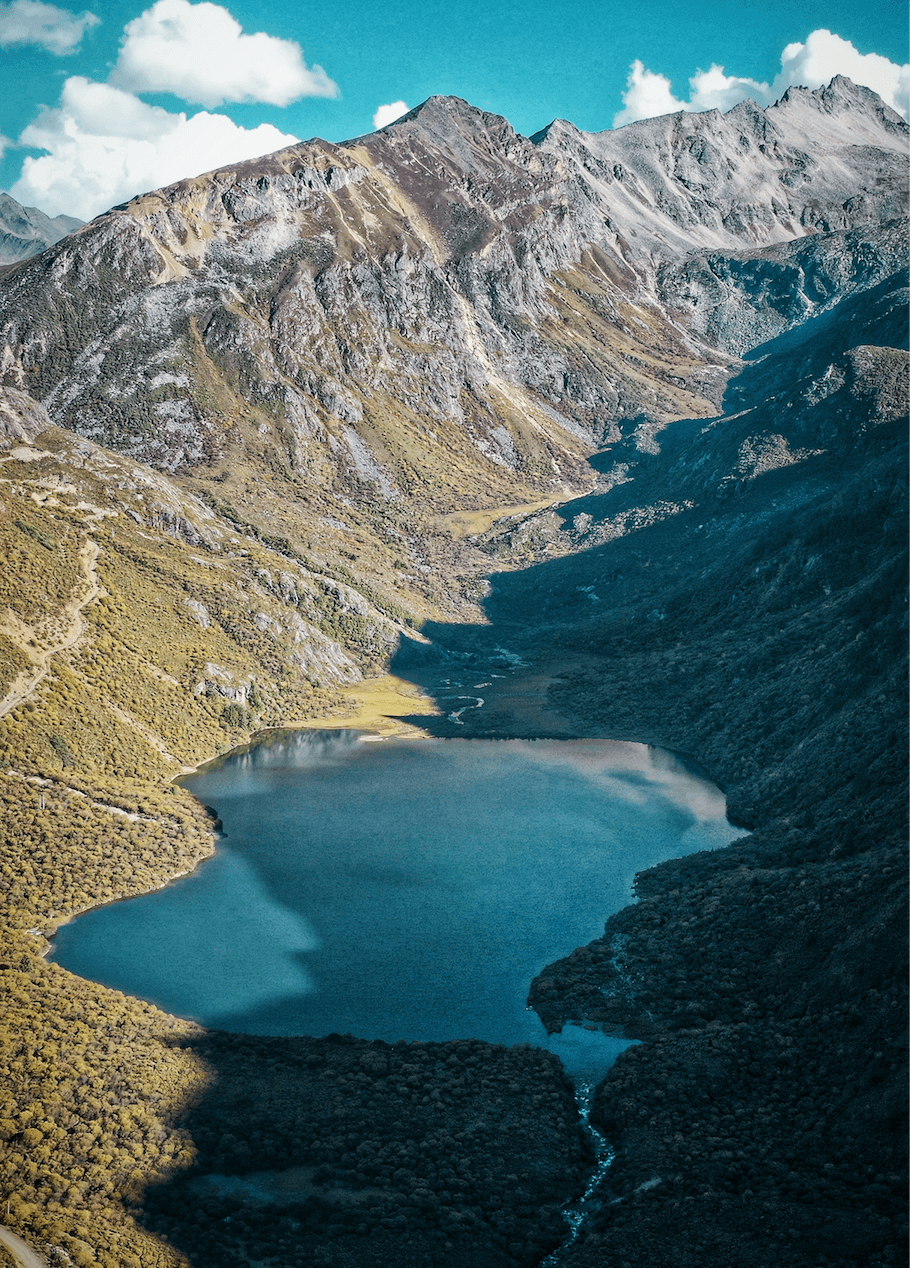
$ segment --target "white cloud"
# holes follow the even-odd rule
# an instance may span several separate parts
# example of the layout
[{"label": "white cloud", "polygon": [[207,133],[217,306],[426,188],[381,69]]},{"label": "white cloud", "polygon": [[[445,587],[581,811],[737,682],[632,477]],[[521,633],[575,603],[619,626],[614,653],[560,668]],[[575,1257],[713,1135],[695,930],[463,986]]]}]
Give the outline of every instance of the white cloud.
[{"label": "white cloud", "polygon": [[[699,71],[690,81],[692,103],[682,107],[686,109],[703,110],[715,109],[726,111],[745,99],[750,98],[760,104],[769,105],[789,87],[789,82],[781,87],[780,93],[776,94],[768,85],[751,79],[726,75],[723,67],[714,64],[707,72]],[[833,76],[828,76],[825,83]]]},{"label": "white cloud", "polygon": [[254,129],[243,129],[226,116],[203,111],[189,117],[147,104],[121,89],[77,76],[66,79],[58,108],[44,111],[20,136],[20,144],[49,151],[45,156],[25,158],[22,174],[9,192],[25,205],[35,205],[52,215],[63,213],[88,219],[141,192],[157,188],[183,178],[268,153],[294,143],[297,139],[266,123]]},{"label": "white cloud", "polygon": [[0,46],[21,45],[38,45],[57,55],[64,55],[74,52],[81,41],[85,30],[99,23],[100,19],[88,11],[80,15],[36,0],[14,0],[9,4],[0,4]]},{"label": "white cloud", "polygon": [[160,0],[126,26],[119,58],[109,81],[132,92],[170,92],[186,100],[211,107],[227,101],[257,101],[283,106],[302,96],[336,97],[339,89],[320,67],[306,67],[299,44],[262,33],[247,35],[226,8],[207,2],[192,4],[185,0]]},{"label": "white cloud", "polygon": [[816,88],[828,82],[834,75],[841,74],[860,84],[873,89],[886,103],[906,117],[908,113],[908,90],[910,86],[910,64],[899,66],[880,54],[862,54],[848,41],[824,28],[811,33],[804,44],[792,43],[784,49],[781,59],[782,69],[771,88],[776,98],[789,86],[795,84]]},{"label": "white cloud", "polygon": [[[191,5],[188,0],[159,0],[125,27],[118,61],[107,84],[76,75],[65,81],[58,107],[43,110],[18,139],[21,146],[46,151],[44,155],[25,157],[21,175],[11,189],[17,199],[55,214],[66,213],[88,219],[142,192],[200,173],[262,155],[292,144],[298,139],[267,123],[248,130],[221,113],[175,113],[142,101],[136,93],[167,91],[210,107],[224,101],[256,100],[281,106],[304,95],[336,96],[339,90],[320,67],[306,67],[299,44],[260,33],[247,35],[225,7],[206,2]],[[53,15],[57,51],[63,51],[67,40],[74,46],[86,26],[98,21],[91,13],[81,17],[29,0],[17,0],[13,5],[0,5],[0,42],[24,39],[26,16],[33,41],[41,18],[48,48]],[[7,22],[14,10],[22,22],[15,29]]]},{"label": "white cloud", "polygon": [[841,74],[877,92],[885,102],[907,118],[909,108],[910,65],[899,66],[879,54],[861,54],[850,42],[827,30],[820,29],[811,33],[805,42],[789,44],[781,55],[781,71],[771,83],[727,75],[723,66],[714,65],[707,71],[698,71],[689,81],[690,92],[688,100],[678,100],[673,94],[670,79],[648,69],[639,61],[633,63],[623,96],[624,108],[614,119],[615,128],[639,119],[680,111],[728,110],[747,97],[767,106],[781,97],[788,87],[798,85],[814,89],[826,84],[836,75]]},{"label": "white cloud", "polygon": [[380,105],[373,116],[373,124],[375,129],[380,129],[385,127],[408,112],[409,108],[405,101],[400,100],[393,103]]},{"label": "white cloud", "polygon": [[656,117],[686,109],[686,105],[673,96],[670,80],[665,75],[648,70],[639,59],[631,65],[626,91],[623,95],[624,109],[614,117],[614,128],[640,119]]}]

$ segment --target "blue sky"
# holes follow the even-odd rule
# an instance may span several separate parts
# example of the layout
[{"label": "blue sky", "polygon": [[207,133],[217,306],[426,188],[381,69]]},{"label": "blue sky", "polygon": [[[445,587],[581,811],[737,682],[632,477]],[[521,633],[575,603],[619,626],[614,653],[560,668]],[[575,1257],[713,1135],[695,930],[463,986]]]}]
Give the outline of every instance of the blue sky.
[{"label": "blue sky", "polygon": [[80,9],[28,0],[0,3],[0,130],[7,142],[0,166],[0,187],[52,214],[66,212],[86,218],[145,189],[316,135],[337,141],[371,131],[379,107],[412,107],[434,93],[452,93],[504,116],[525,135],[562,116],[591,132],[674,109],[728,108],[747,94],[765,105],[791,81],[815,86],[839,72],[871,85],[905,113],[907,89],[906,5],[890,0],[873,6],[852,0],[754,0],[725,4],[575,0],[450,1],[430,8],[413,0],[302,6],[298,0],[230,0],[223,5],[193,0],[108,0]]}]

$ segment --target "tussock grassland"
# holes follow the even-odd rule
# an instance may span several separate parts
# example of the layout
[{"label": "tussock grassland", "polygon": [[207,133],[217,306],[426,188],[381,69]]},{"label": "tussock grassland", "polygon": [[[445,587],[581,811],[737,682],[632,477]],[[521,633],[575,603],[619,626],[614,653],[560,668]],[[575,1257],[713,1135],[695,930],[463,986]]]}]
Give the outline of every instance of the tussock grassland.
[{"label": "tussock grassland", "polygon": [[[136,1224],[129,1203],[193,1162],[192,1144],[174,1124],[207,1083],[206,1062],[184,1048],[199,1031],[139,1001],[75,977],[43,959],[44,933],[89,906],[149,890],[192,868],[214,848],[211,818],[171,780],[183,770],[246,739],[255,727],[319,717],[344,706],[338,685],[355,681],[396,638],[396,623],[343,581],[307,570],[287,540],[268,544],[254,525],[234,522],[131,465],[51,427],[21,459],[13,449],[0,463],[0,701],[0,862],[3,926],[0,960],[4,1005],[0,1042],[6,1076],[0,1109],[0,1196],[5,1222],[35,1245],[59,1246],[76,1265],[155,1268],[185,1263],[182,1255]],[[82,606],[91,581],[98,595]],[[68,631],[74,646],[57,650]]]}]

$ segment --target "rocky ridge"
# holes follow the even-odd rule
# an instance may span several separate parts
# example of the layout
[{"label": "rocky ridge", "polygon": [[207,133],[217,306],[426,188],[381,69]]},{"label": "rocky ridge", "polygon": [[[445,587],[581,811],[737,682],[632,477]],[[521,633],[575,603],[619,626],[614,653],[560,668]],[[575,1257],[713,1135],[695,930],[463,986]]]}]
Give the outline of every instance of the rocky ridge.
[{"label": "rocky ridge", "polygon": [[585,455],[632,434],[641,449],[671,420],[718,416],[729,376],[757,344],[818,318],[842,299],[884,281],[902,263],[901,230],[881,227],[901,210],[904,123],[867,91],[840,79],[814,94],[795,90],[766,112],[745,104],[730,112],[644,121],[612,133],[586,134],[559,122],[527,140],[502,120],[454,98],[433,98],[382,131],[338,146],[315,141],[139,197],[5,275],[0,286],[0,368],[4,381],[41,399],[56,423],[189,481],[194,489],[305,553],[316,536],[343,556],[352,526],[362,537],[357,569],[382,589],[399,558],[426,606],[450,602],[438,577],[451,566],[446,517],[469,510],[561,500],[592,486]]},{"label": "rocky ridge", "polygon": [[532,138],[540,149],[571,165],[575,180],[587,199],[608,214],[616,248],[632,258],[637,272],[660,260],[685,258],[694,251],[728,253],[904,215],[906,124],[871,92],[838,75],[827,87],[813,92],[793,87],[774,105],[764,110],[747,100],[727,112],[681,113],[634,123],[617,130],[589,135],[560,120]]},{"label": "rocky ridge", "polygon": [[[701,327],[694,310],[716,299],[686,256],[695,251],[730,254],[821,233],[841,232],[902,214],[904,123],[866,90],[836,79],[827,91],[791,94],[765,112],[745,103],[727,114],[675,115],[592,136],[558,123],[528,141],[503,121],[451,98],[434,98],[379,133],[337,146],[316,140],[131,201],[4,280],[2,305],[3,373],[47,402],[55,421],[171,470],[217,459],[231,434],[224,416],[237,397],[263,410],[271,441],[294,467],[323,482],[334,472],[374,484],[384,498],[438,499],[423,476],[439,446],[495,483],[498,467],[547,489],[578,477],[578,452],[629,418],[667,419],[715,412],[725,375],[717,325]],[[820,296],[810,292],[789,319],[802,321]],[[824,147],[824,165],[807,151]]]}]

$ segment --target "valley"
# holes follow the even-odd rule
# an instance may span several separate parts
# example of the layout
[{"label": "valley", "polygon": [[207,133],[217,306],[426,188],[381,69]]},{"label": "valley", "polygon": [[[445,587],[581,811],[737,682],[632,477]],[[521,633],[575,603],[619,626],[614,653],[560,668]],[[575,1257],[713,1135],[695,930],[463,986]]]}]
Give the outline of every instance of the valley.
[{"label": "valley", "polygon": [[[274,1040],[207,1030],[72,975],[42,958],[44,936],[77,911],[164,884],[212,852],[213,819],[173,778],[273,726],[361,726],[382,732],[467,737],[602,737],[658,744],[694,759],[726,792],[731,820],[751,830],[741,841],[639,874],[636,902],[610,919],[603,937],[538,970],[529,999],[551,1032],[573,1019],[636,1039],[595,1092],[590,1119],[617,1151],[588,1220],[559,1263],[806,1268],[891,1268],[905,1246],[906,584],[906,125],[873,94],[840,77],[816,92],[792,88],[775,107],[669,116],[594,135],[559,120],[529,139],[457,98],[433,98],[384,130],[338,146],[317,140],[134,199],[0,275],[0,863],[4,876],[4,1103],[0,1108],[0,1190],[8,1226],[55,1263],[150,1268],[539,1265],[563,1238],[560,1208],[583,1190],[592,1160],[562,1068],[545,1051],[480,1043],[386,1044],[350,1036]],[[277,1218],[224,1193],[187,1202],[194,1170],[230,1175],[309,1167],[317,1193]]]}]

